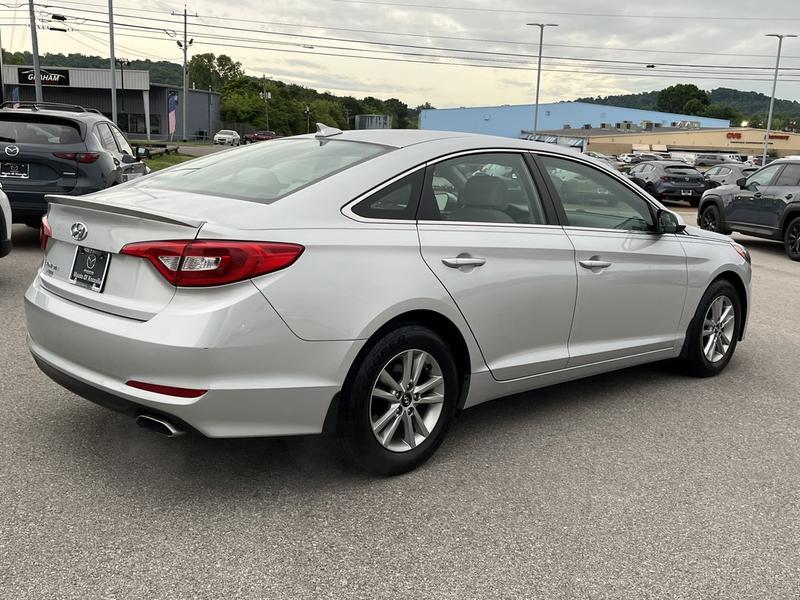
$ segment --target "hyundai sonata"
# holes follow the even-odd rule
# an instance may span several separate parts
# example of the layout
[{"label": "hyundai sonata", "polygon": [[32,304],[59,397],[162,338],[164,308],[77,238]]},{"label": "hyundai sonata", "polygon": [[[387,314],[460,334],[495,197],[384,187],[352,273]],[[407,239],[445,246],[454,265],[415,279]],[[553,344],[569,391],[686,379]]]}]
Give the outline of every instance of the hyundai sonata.
[{"label": "hyundai sonata", "polygon": [[336,431],[349,458],[376,473],[401,473],[419,465],[436,451],[456,411],[502,396],[651,361],[679,359],[694,376],[716,375],[727,365],[746,328],[751,274],[748,251],[725,236],[690,227],[606,164],[554,146],[511,139],[433,131],[341,131],[319,125],[317,134],[278,140],[205,157],[87,197],[51,196],[42,236],[43,263],[25,297],[30,350],[41,369],[55,381],[87,399],[135,417],[139,424],[172,436],[190,429],[211,437],[270,436]]}]

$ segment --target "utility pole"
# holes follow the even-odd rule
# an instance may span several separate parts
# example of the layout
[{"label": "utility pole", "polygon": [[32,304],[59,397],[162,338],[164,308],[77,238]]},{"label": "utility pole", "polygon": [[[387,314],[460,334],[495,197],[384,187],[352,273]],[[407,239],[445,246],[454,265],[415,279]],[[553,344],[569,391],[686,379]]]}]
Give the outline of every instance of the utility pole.
[{"label": "utility pole", "polygon": [[[188,39],[188,15],[186,5],[182,14],[184,23],[183,38],[183,43],[177,42],[179,48],[183,49],[183,96],[181,104],[182,112],[182,142],[188,142],[186,133],[187,123],[188,86],[188,48],[193,43],[193,39]],[[181,13],[172,12],[172,16],[180,16]],[[193,14],[192,17],[197,17],[197,14]]]},{"label": "utility pole", "polygon": [[32,50],[34,71],[36,102],[39,103],[43,102],[41,75],[41,71],[39,58],[38,41],[34,8],[34,0],[29,0],[29,8],[31,32]]},{"label": "utility pole", "polygon": [[559,24],[547,23],[527,23],[528,26],[535,26],[540,28],[538,60],[535,98],[534,121],[533,132],[534,142],[538,129],[539,99],[540,88],[541,72],[543,37],[544,27],[557,27]]},{"label": "utility pole", "polygon": [[782,43],[784,38],[795,38],[799,36],[795,34],[766,34],[766,37],[774,37],[778,38],[778,45],[775,70],[774,75],[767,122],[762,159],[762,166],[766,164],[768,149],[770,132],[771,128],[776,88],[780,62]]},{"label": "utility pole", "polygon": [[307,133],[310,133],[310,115],[311,111],[309,106],[307,105],[306,104],[304,111],[305,114],[307,118]]},{"label": "utility pole", "polygon": [[116,79],[116,69],[115,50],[114,33],[113,10],[113,0],[108,0],[109,39],[110,63],[111,87],[111,95],[112,121],[116,124],[118,123],[117,104]]}]

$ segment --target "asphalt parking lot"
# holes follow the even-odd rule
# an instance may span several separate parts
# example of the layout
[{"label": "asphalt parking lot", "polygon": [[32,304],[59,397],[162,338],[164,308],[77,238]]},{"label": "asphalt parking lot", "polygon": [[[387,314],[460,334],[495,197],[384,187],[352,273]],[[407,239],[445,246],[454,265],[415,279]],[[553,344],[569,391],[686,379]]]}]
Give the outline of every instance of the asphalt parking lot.
[{"label": "asphalt parking lot", "polygon": [[741,238],[754,255],[754,294],[748,336],[721,377],[704,380],[687,378],[662,365],[635,368],[484,404],[460,415],[436,458],[417,471],[391,480],[366,477],[342,464],[325,438],[212,440],[195,437],[165,439],[136,427],[132,421],[71,395],[41,375],[26,350],[22,295],[40,260],[36,231],[17,227],[14,253],[0,260],[0,331],[3,337],[0,390],[0,598],[554,598],[797,598],[800,591],[800,408],[797,400],[800,358],[800,264],[789,262],[779,244]]}]

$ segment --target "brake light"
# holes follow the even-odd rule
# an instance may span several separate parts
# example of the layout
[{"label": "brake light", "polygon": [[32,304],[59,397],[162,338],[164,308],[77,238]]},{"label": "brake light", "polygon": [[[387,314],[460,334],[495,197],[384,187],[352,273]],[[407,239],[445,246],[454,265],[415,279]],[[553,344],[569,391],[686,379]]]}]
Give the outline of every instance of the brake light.
[{"label": "brake light", "polygon": [[175,387],[132,380],[128,380],[125,384],[131,387],[170,396],[184,398],[197,398],[205,394],[208,390]]},{"label": "brake light", "polygon": [[73,160],[77,162],[86,164],[96,162],[99,158],[101,153],[95,152],[57,152],[52,154],[60,159]]},{"label": "brake light", "polygon": [[671,181],[672,179],[671,177],[667,176],[661,176],[660,179],[661,181],[666,182]]},{"label": "brake light", "polygon": [[49,222],[46,214],[42,218],[40,230],[39,235],[40,247],[43,252],[45,252],[47,247],[47,243],[52,236],[52,230],[49,224]]},{"label": "brake light", "polygon": [[289,243],[203,240],[176,240],[133,243],[122,247],[121,254],[147,258],[153,265],[171,284],[181,287],[199,287],[223,285],[252,278],[286,268],[296,261],[304,250],[303,246]]}]

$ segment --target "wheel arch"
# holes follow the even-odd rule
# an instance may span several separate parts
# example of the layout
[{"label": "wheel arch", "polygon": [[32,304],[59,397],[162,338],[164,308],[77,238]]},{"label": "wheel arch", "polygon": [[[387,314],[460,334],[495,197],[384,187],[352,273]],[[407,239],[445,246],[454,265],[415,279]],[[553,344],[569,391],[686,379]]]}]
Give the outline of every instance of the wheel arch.
[{"label": "wheel arch", "polygon": [[781,240],[786,234],[786,230],[788,226],[796,217],[800,217],[800,204],[793,204],[788,207],[784,212],[781,218],[782,220],[780,226],[782,236]]},{"label": "wheel arch", "polygon": [[731,231],[728,227],[726,216],[722,199],[720,196],[713,194],[702,197],[697,208],[697,215],[698,226],[700,226],[700,219],[703,211],[710,205],[715,205],[718,210],[721,228],[721,232],[727,233]]},{"label": "wheel arch", "polygon": [[[459,395],[456,407],[459,410],[463,408],[468,394],[472,368],[472,361],[466,339],[456,324],[449,318],[441,313],[428,309],[415,309],[398,314],[387,321],[371,334],[353,360],[349,368],[342,387],[346,388],[354,376],[357,366],[377,342],[387,333],[402,326],[414,324],[426,327],[441,336],[445,342],[453,351],[453,355],[457,366],[460,383]],[[335,431],[340,406],[341,392],[335,395],[328,410],[322,431],[329,432]]]},{"label": "wheel arch", "polygon": [[719,280],[727,281],[733,285],[739,295],[742,311],[742,326],[739,332],[739,341],[743,340],[745,328],[744,325],[747,321],[749,307],[748,302],[749,302],[746,285],[739,274],[734,271],[723,271],[714,278],[710,285]]}]

